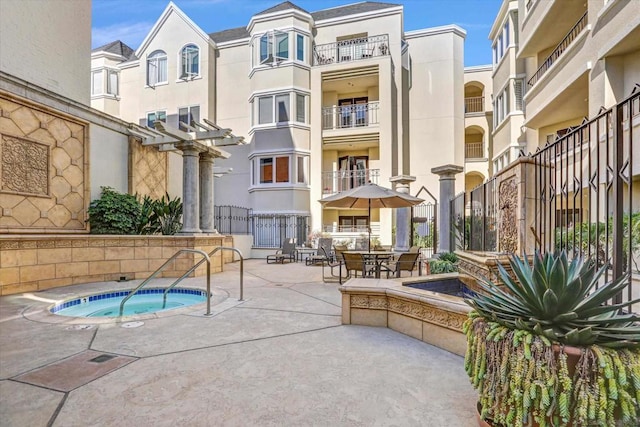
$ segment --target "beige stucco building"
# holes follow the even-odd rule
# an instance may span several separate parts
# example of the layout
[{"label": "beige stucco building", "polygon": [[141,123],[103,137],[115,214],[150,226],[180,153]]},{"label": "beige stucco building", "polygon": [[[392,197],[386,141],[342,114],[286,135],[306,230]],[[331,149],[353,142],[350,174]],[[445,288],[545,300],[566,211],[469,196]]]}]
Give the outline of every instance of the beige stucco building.
[{"label": "beige stucco building", "polygon": [[640,81],[640,2],[628,0],[504,0],[488,37],[493,41],[494,168],[499,169],[514,160],[518,149],[532,152],[566,133],[569,127],[580,125],[585,118],[594,118],[602,107],[609,108],[626,98]]},{"label": "beige stucco building", "polygon": [[[465,165],[465,134],[463,45],[466,32],[455,25],[404,32],[402,5],[366,1],[310,13],[290,2],[285,2],[253,15],[246,26],[207,34],[174,4],[170,3],[140,46],[132,53],[116,42],[92,51],[92,69],[105,82],[113,69],[112,80],[120,82],[116,94],[104,84],[93,92],[92,105],[139,124],[152,126],[155,119],[176,127],[208,120],[246,137],[248,144],[224,148],[232,155],[226,160],[216,160],[215,204],[250,207],[266,229],[276,224],[287,229],[286,236],[306,240],[307,231],[326,231],[338,238],[360,236],[367,228],[367,211],[323,209],[317,201],[323,197],[370,181],[391,188],[391,177],[414,176],[410,191],[414,194],[423,186],[437,195],[438,179],[429,169],[445,164]],[[373,234],[380,236],[382,244],[392,244],[393,210],[373,210],[371,220]],[[182,173],[178,156],[168,154],[169,193],[177,193]],[[254,230],[254,249],[278,246],[279,240]],[[458,191],[464,191],[464,180],[458,179]],[[480,173],[487,177],[486,165]]]}]

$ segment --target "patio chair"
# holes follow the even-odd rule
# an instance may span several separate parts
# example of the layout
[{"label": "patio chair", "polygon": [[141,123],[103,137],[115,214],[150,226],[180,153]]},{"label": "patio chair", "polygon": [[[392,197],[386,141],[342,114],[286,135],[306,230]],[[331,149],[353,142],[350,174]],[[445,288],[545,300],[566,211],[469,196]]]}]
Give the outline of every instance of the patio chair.
[{"label": "patio chair", "polygon": [[344,264],[349,278],[353,270],[354,272],[354,277],[358,277],[358,272],[361,272],[362,277],[367,277],[370,275],[367,268],[368,264],[366,263],[362,254],[356,253],[357,254],[345,252],[342,255],[344,259]]},{"label": "patio chair", "polygon": [[293,239],[289,238],[284,241],[281,248],[277,250],[275,254],[267,255],[267,264],[272,263],[279,263],[283,264],[286,259],[290,262],[296,260],[296,248]]},{"label": "patio chair", "polygon": [[334,261],[338,261],[343,260],[342,253],[343,252],[348,250],[348,249],[347,245],[334,245],[333,248],[333,259]]},{"label": "patio chair", "polygon": [[[333,239],[331,238],[320,238],[318,241],[318,250],[316,255],[311,255],[307,257],[305,261],[306,265],[313,265],[330,261],[331,251]],[[322,248],[325,251],[321,251]]]},{"label": "patio chair", "polygon": [[356,238],[355,243],[355,250],[368,250],[369,248],[368,238]]},{"label": "patio chair", "polygon": [[387,278],[389,278],[390,273],[394,273],[397,278],[401,277],[401,271],[408,271],[412,274],[421,253],[417,252],[406,252],[408,253],[403,253],[394,261],[389,262],[381,265],[381,270],[385,270],[387,274]]},{"label": "patio chair", "polygon": [[[329,275],[325,275],[325,262],[322,263],[322,270],[323,282],[327,283],[332,282],[336,282],[342,283],[342,279],[345,279],[349,277],[349,272],[343,268],[344,264],[344,260],[341,252],[335,255],[335,261],[328,257],[330,256],[325,252],[324,248],[320,248],[321,253],[327,257],[328,261],[326,262],[326,266],[330,268]],[[338,267],[338,274],[336,275],[334,271]],[[343,277],[342,274],[343,270],[345,271],[346,275]]]}]

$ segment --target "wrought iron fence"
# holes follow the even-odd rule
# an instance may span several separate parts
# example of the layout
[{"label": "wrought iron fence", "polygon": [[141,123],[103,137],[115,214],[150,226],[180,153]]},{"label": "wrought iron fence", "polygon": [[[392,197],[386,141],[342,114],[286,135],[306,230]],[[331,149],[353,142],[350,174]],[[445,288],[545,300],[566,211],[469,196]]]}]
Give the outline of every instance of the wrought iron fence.
[{"label": "wrought iron fence", "polygon": [[217,231],[222,234],[251,234],[252,232],[250,221],[253,209],[228,205],[223,205],[221,206],[214,206],[214,224]]},{"label": "wrought iron fence", "polygon": [[578,21],[542,64],[533,76],[529,79],[528,84],[529,86],[533,86],[548,70],[573,42],[586,26],[588,22],[588,14],[586,11],[583,16]]},{"label": "wrought iron fence", "polygon": [[493,252],[497,250],[497,231],[496,227],[497,199],[495,178],[493,178],[471,191],[469,201],[469,214],[466,220],[469,222],[468,229],[468,249],[476,251],[484,251]]},{"label": "wrought iron fence", "polygon": [[388,34],[356,38],[331,43],[314,46],[313,66],[343,62],[347,62],[376,57],[390,55]]},{"label": "wrought iron fence", "polygon": [[466,200],[466,193],[460,193],[450,200],[450,231],[451,235],[450,240],[452,249],[467,250],[469,249],[468,241],[469,243],[469,228],[468,226],[469,222],[466,218],[465,210]]},{"label": "wrought iron fence", "polygon": [[[562,137],[538,150],[532,155],[535,165],[534,194],[539,196],[535,201],[535,215],[531,230],[535,236],[538,249],[545,251],[558,249],[567,251],[573,256],[580,254],[591,257],[598,266],[608,265],[605,281],[619,277],[638,269],[638,260],[640,256],[640,204],[638,198],[638,191],[640,171],[640,131],[640,86],[636,85],[636,89],[632,95],[611,109],[602,111],[594,118],[572,129]],[[630,285],[628,295],[620,296],[617,302],[632,300]]]},{"label": "wrought iron fence", "polygon": [[252,227],[254,239],[253,247],[276,248],[282,247],[282,243],[288,238],[294,238],[297,244],[301,244],[306,241],[309,234],[310,228],[309,221],[310,217],[305,215],[285,214],[254,214],[252,217]]},{"label": "wrought iron fence", "polygon": [[437,244],[438,240],[437,233],[437,204],[429,202],[418,205],[412,207],[412,213],[411,220],[413,233],[412,233],[410,245],[422,247],[422,254],[427,257],[431,257],[437,250]]}]

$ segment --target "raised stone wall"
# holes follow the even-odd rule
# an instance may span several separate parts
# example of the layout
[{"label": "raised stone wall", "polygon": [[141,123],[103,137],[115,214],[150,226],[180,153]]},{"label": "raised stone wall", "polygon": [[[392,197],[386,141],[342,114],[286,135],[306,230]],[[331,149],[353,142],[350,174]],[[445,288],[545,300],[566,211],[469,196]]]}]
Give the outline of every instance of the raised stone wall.
[{"label": "raised stone wall", "polygon": [[87,123],[42,106],[35,105],[0,91],[0,233],[28,233],[67,232],[80,233],[88,231],[85,216],[89,198],[88,133]]},{"label": "raised stone wall", "polygon": [[[115,280],[125,277],[129,279],[143,279],[147,277],[180,249],[201,249],[208,253],[218,246],[233,246],[233,239],[228,236],[114,236],[94,235],[22,236],[0,236],[0,295],[28,292],[75,284]],[[170,263],[159,277],[179,277],[202,258],[198,255],[190,253],[181,255]],[[211,273],[222,271],[222,263],[233,262],[233,253],[228,251],[216,253],[211,260]],[[203,276],[207,270],[204,264],[195,271],[195,276]]]}]

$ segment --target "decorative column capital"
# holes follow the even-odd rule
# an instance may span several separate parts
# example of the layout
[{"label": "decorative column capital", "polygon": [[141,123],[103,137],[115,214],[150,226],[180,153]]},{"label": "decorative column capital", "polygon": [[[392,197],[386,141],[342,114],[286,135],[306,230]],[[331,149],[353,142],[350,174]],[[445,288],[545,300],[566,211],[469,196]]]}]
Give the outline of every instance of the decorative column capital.
[{"label": "decorative column capital", "polygon": [[451,164],[441,166],[432,168],[431,173],[435,174],[440,176],[440,180],[451,179],[455,179],[455,175],[459,173],[463,172],[464,168],[463,167]]}]

